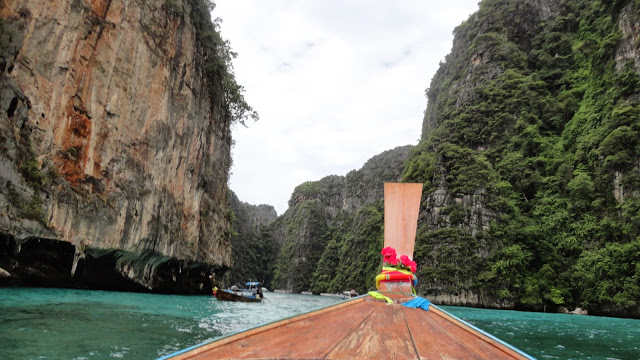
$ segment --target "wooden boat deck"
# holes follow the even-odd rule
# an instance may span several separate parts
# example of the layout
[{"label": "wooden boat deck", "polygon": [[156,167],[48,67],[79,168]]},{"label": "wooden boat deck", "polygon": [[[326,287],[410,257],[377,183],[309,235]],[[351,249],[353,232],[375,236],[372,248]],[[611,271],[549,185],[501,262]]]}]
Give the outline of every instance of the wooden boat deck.
[{"label": "wooden boat deck", "polygon": [[[379,291],[394,301],[390,304],[367,295],[329,307],[283,320],[229,336],[213,342],[198,345],[162,359],[184,360],[225,359],[478,359],[533,359],[524,353],[432,306],[429,311],[406,307],[401,303],[413,299],[412,286],[408,281],[391,281],[380,282]],[[412,259],[422,184],[399,184],[385,183],[385,246],[391,247]]]},{"label": "wooden boat deck", "polygon": [[256,328],[187,350],[169,358],[173,360],[234,359],[458,359],[530,359],[532,358],[466,325],[433,306],[428,311],[402,306],[398,301],[391,304],[365,296],[326,308]]}]

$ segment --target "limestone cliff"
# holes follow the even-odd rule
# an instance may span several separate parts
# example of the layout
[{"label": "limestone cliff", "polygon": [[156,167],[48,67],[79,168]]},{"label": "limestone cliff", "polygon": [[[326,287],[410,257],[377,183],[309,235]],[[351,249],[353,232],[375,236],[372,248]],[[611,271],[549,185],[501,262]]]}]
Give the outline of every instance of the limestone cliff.
[{"label": "limestone cliff", "polygon": [[351,171],[345,176],[330,175],[318,181],[312,181],[301,184],[295,188],[288,202],[289,208],[293,208],[299,203],[310,200],[317,199],[323,204],[330,215],[334,216],[340,211],[354,213],[363,206],[383,198],[383,182],[398,181],[404,166],[404,162],[414,146],[407,145],[398,147],[383,152],[374,156],[365,163],[360,169]]},{"label": "limestone cliff", "polygon": [[639,263],[640,228],[626,224],[639,223],[640,185],[640,143],[638,139],[640,106],[640,2],[635,0],[587,1],[563,0],[482,0],[478,11],[454,30],[453,48],[434,76],[427,91],[428,102],[424,117],[421,142],[408,161],[403,180],[425,183],[424,203],[420,215],[415,254],[418,264],[419,292],[440,303],[553,311],[561,306],[586,308],[591,313],[640,317],[637,299],[640,289],[637,272],[623,264]]},{"label": "limestone cliff", "polygon": [[[330,175],[318,181],[309,181],[296,187],[290,198],[288,210],[270,225],[266,229],[263,235],[265,241],[270,241],[279,249],[274,272],[273,287],[298,292],[311,289],[315,292],[342,291],[342,287],[355,288],[363,292],[368,282],[361,281],[359,274],[365,273],[366,267],[378,267],[378,256],[366,256],[366,251],[372,241],[376,254],[380,251],[382,231],[381,212],[384,187],[384,182],[399,181],[405,161],[414,146],[407,145],[386,151],[371,158],[358,170],[353,170],[345,176]],[[352,273],[350,267],[365,264],[357,273]],[[336,277],[340,278],[331,287],[330,283]],[[342,254],[335,253],[337,247],[341,248]],[[345,260],[356,258],[353,262]]]},{"label": "limestone cliff", "polygon": [[276,209],[270,205],[253,205],[240,201],[234,192],[230,191],[230,205],[233,212],[231,244],[232,248],[231,257],[234,265],[224,276],[224,285],[235,285],[243,286],[246,281],[262,281],[264,286],[270,286],[275,258],[277,249],[272,242],[263,237],[263,232],[267,226],[273,222],[277,217]]},{"label": "limestone cliff", "polygon": [[[0,121],[0,266],[11,273],[13,283],[102,287],[100,276],[112,282],[110,288],[175,292],[207,291],[209,269],[231,266],[227,179],[230,165],[231,116],[223,87],[206,75],[205,65],[211,58],[199,44],[198,26],[211,19],[202,0],[80,0],[66,1],[6,0],[1,2]],[[42,255],[44,244],[54,257]]]}]

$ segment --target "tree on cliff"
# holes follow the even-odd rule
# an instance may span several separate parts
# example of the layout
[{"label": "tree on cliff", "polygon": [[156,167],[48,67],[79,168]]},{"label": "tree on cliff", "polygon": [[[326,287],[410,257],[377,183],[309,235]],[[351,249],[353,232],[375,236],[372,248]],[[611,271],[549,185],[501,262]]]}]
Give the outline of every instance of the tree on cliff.
[{"label": "tree on cliff", "polygon": [[214,0],[188,0],[191,6],[191,17],[196,30],[197,40],[206,60],[204,68],[209,88],[209,93],[214,95],[216,87],[222,87],[227,108],[231,123],[238,122],[244,125],[247,119],[259,120],[259,116],[246,101],[243,94],[245,88],[236,82],[231,61],[238,55],[231,50],[230,41],[222,39],[219,33],[221,20],[217,18],[212,21],[211,14],[215,7]]}]

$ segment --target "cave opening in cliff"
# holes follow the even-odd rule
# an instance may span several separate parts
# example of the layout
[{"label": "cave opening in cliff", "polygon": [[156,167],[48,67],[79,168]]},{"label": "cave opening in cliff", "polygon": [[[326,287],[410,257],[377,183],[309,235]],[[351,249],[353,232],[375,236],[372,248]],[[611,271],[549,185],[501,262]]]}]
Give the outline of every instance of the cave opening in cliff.
[{"label": "cave opening in cliff", "polygon": [[7,115],[10,119],[12,117],[15,112],[16,109],[18,104],[18,99],[19,98],[15,97],[11,100],[9,107],[7,111]]}]

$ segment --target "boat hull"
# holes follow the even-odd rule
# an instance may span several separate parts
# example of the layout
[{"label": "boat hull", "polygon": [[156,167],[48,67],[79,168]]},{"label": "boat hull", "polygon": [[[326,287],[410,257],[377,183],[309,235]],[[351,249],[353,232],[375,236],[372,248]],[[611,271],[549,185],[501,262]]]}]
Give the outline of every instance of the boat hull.
[{"label": "boat hull", "polygon": [[[413,282],[385,276],[384,282],[380,282],[378,292],[352,299],[332,306],[237,333],[214,341],[201,344],[162,359],[183,360],[244,359],[377,359],[384,358],[405,359],[506,359],[529,360],[533,358],[508,344],[434,306],[429,307],[428,300],[414,297]],[[385,246],[390,247],[411,258],[413,253],[422,184],[385,184]]]},{"label": "boat hull", "polygon": [[395,294],[386,294],[395,301],[389,304],[366,295],[325,308],[255,328],[191,348],[164,358],[173,360],[236,359],[372,359],[381,358],[412,359],[506,359],[532,360],[530,356],[433,306],[428,311],[402,306],[401,302],[410,298],[398,299]]},{"label": "boat hull", "polygon": [[219,300],[225,301],[248,302],[260,302],[263,300],[260,298],[254,298],[238,294],[234,294],[233,292],[225,290],[218,290],[216,293],[215,297]]}]

